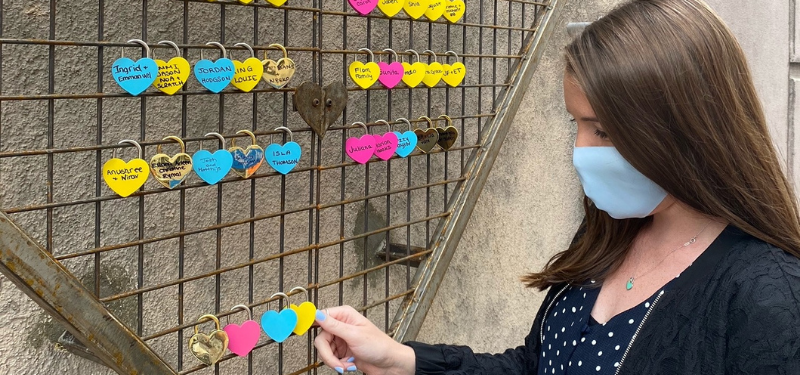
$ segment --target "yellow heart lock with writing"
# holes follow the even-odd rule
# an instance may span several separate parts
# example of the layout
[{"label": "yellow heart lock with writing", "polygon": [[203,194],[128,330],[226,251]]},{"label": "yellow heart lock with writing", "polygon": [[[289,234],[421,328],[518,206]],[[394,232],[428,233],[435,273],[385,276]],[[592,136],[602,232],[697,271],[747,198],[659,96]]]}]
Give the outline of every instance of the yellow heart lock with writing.
[{"label": "yellow heart lock with writing", "polygon": [[[461,19],[465,12],[466,6],[463,0],[453,0],[448,2],[445,8],[444,16],[449,22],[454,23]],[[442,0],[447,1],[449,0]]]},{"label": "yellow heart lock with writing", "polygon": [[216,325],[216,329],[207,335],[198,331],[198,325],[194,327],[195,334],[189,339],[189,348],[192,354],[199,360],[206,365],[211,366],[218,362],[224,355],[229,343],[229,338],[226,332],[220,329],[220,324],[218,319],[213,315],[208,314],[200,317],[198,323],[208,319],[213,320]]},{"label": "yellow heart lock with writing", "polygon": [[233,60],[235,71],[231,84],[242,92],[249,92],[257,86],[263,76],[264,67],[259,59],[251,57],[243,61]]},{"label": "yellow heart lock with writing", "polygon": [[363,89],[366,89],[373,85],[379,79],[380,73],[380,68],[377,63],[374,62],[374,54],[368,49],[362,48],[358,50],[368,52],[371,58],[370,62],[365,64],[359,61],[355,61],[349,65],[349,74],[354,83]]},{"label": "yellow heart lock with writing", "polygon": [[423,80],[424,84],[429,87],[433,87],[441,80],[443,73],[443,65],[437,62],[433,62],[427,66]]},{"label": "yellow heart lock with writing", "polygon": [[[452,87],[456,87],[461,84],[465,77],[466,73],[466,66],[459,61],[455,62],[457,63],[451,64],[443,64],[443,69],[442,80],[446,83]],[[454,56],[458,60],[459,56],[455,52],[451,51],[447,51],[446,54]]]},{"label": "yellow heart lock with writing", "polygon": [[278,89],[285,87],[289,82],[297,70],[293,59],[288,58],[288,54],[284,46],[277,44],[270,44],[269,48],[277,48],[283,51],[283,58],[281,58],[276,61],[267,58],[265,50],[264,54],[264,58],[261,62],[263,66],[263,78],[271,87]]},{"label": "yellow heart lock with writing", "polygon": [[435,21],[439,19],[443,14],[445,10],[446,6],[446,0],[431,0],[430,4],[428,8],[425,12],[426,18],[431,21]]},{"label": "yellow heart lock with writing", "polygon": [[175,43],[170,41],[162,41],[157,44],[171,45],[177,52],[177,56],[172,58],[168,62],[157,58],[155,61],[158,67],[158,73],[156,79],[152,85],[161,91],[168,95],[173,95],[183,87],[187,81],[191,72],[191,67],[188,61],[181,56],[181,51]]},{"label": "yellow heart lock with writing", "polygon": [[403,8],[407,15],[414,19],[418,19],[425,14],[430,4],[431,0],[405,0]]},{"label": "yellow heart lock with writing", "polygon": [[425,76],[427,68],[427,64],[420,62],[416,62],[410,65],[407,61],[402,63],[404,70],[404,75],[401,80],[408,86],[413,88],[419,85],[422,81]]},{"label": "yellow heart lock with writing", "polygon": [[185,153],[185,145],[180,138],[173,136],[169,136],[162,139],[165,140],[173,140],[179,143],[182,151],[171,157],[161,152],[161,145],[158,146],[157,151],[158,153],[151,158],[150,165],[150,169],[152,174],[156,179],[160,183],[168,189],[173,189],[182,183],[189,175],[192,171],[192,161],[191,156]]},{"label": "yellow heart lock with writing", "polygon": [[139,157],[126,162],[116,157],[116,148],[113,152],[112,158],[103,165],[103,178],[106,183],[114,192],[123,197],[127,197],[139,189],[146,181],[150,173],[150,168],[146,161],[142,159],[142,151],[141,147],[137,142],[130,140],[123,140],[118,144],[128,143],[136,146],[139,150]]},{"label": "yellow heart lock with writing", "polygon": [[377,6],[382,13],[389,17],[393,17],[400,12],[403,8],[404,4],[404,0],[380,0]]}]

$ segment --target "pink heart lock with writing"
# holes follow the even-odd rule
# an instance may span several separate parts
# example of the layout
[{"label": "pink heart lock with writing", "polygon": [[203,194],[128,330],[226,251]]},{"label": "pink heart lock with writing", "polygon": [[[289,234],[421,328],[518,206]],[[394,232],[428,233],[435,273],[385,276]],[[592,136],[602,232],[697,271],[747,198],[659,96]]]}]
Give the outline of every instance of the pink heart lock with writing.
[{"label": "pink heart lock with writing", "polygon": [[359,125],[363,127],[365,131],[365,133],[361,138],[351,137],[346,140],[346,147],[345,152],[351,159],[361,164],[365,164],[375,152],[375,138],[368,131],[365,123],[357,122],[352,125]]},{"label": "pink heart lock with writing", "polygon": [[362,15],[366,15],[370,13],[378,4],[379,0],[348,0],[352,8]]},{"label": "pink heart lock with writing", "polygon": [[382,62],[377,63],[380,69],[380,75],[378,79],[386,88],[391,89],[401,82],[405,73],[405,70],[403,66],[399,61],[397,53],[391,49],[384,49],[383,52],[392,52],[394,59],[394,61],[390,63]]},{"label": "pink heart lock with writing", "polygon": [[381,135],[374,135],[375,143],[375,150],[374,154],[380,159],[385,161],[390,159],[395,153],[398,147],[399,139],[396,134],[392,131],[391,126],[386,120],[378,120],[375,122],[385,124],[389,128],[388,132]]}]

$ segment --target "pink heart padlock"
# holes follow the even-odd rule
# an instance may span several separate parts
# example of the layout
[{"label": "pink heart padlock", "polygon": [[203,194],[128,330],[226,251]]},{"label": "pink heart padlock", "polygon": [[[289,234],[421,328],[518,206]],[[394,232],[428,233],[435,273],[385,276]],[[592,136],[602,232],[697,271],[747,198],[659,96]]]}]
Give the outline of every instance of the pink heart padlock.
[{"label": "pink heart padlock", "polygon": [[378,65],[380,69],[380,73],[379,80],[383,85],[389,89],[393,88],[402,80],[404,73],[404,68],[400,62],[395,61],[390,64],[383,62],[379,62]]},{"label": "pink heart padlock", "polygon": [[375,137],[368,133],[368,130],[365,124],[360,122],[357,122],[352,125],[360,125],[365,129],[365,133],[361,138],[351,137],[346,140],[346,154],[357,163],[364,164],[368,161],[375,152]]},{"label": "pink heart padlock", "polygon": [[374,135],[375,143],[375,155],[382,160],[389,160],[395,153],[398,147],[399,139],[395,133],[391,131],[391,126],[384,120],[377,121],[378,122],[384,123],[388,126],[390,131],[381,135]]},{"label": "pink heart padlock", "polygon": [[223,330],[227,333],[229,340],[228,349],[233,353],[241,357],[247,356],[257,344],[259,340],[261,331],[259,324],[252,319],[251,310],[244,305],[236,305],[231,310],[239,308],[245,309],[249,315],[249,319],[240,325],[234,324],[229,324],[225,326]]},{"label": "pink heart padlock", "polygon": [[378,4],[380,0],[348,0],[352,8],[362,15],[366,15],[370,13]]}]

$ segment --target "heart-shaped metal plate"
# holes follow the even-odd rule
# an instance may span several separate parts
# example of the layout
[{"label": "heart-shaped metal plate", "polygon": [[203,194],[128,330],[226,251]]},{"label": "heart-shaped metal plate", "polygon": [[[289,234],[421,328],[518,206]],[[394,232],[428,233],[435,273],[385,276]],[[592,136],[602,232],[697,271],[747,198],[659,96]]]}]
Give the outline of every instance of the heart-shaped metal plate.
[{"label": "heart-shaped metal plate", "polygon": [[310,82],[305,82],[296,88],[295,93],[293,97],[295,110],[299,113],[301,117],[312,129],[320,138],[324,138],[327,128],[340,117],[347,104],[348,93],[345,85],[341,82],[334,82],[324,87]]},{"label": "heart-shaped metal plate", "polygon": [[189,341],[190,352],[203,363],[210,366],[219,361],[225,353],[228,346],[229,340],[227,333],[221,330],[215,330],[209,335],[198,333],[192,336]]}]

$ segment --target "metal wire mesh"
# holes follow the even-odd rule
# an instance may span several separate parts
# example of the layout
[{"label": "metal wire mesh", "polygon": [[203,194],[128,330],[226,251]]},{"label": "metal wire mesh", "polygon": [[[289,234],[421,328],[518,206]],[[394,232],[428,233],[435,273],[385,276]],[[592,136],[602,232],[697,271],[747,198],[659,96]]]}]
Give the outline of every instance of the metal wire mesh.
[{"label": "metal wire mesh", "polygon": [[[270,295],[303,285],[317,306],[353,305],[390,334],[393,330],[392,317],[413,289],[412,279],[421,259],[430,253],[436,225],[450,214],[448,205],[464,177],[465,160],[480,145],[481,128],[495,117],[498,92],[511,84],[510,71],[548,1],[500,0],[468,0],[465,17],[459,22],[413,20],[401,14],[391,20],[377,12],[361,17],[345,1],[293,0],[278,8],[262,1],[244,5],[234,1],[166,0],[25,3],[0,0],[0,207],[76,276],[114,313],[178,373],[221,374],[274,372],[295,374],[321,371],[312,346],[313,332],[278,345],[264,337],[247,359],[228,355],[216,366],[206,367],[193,358],[185,346],[200,315],[210,313],[237,324],[246,319],[244,312],[229,313],[231,306],[244,303],[252,308],[255,318],[278,305]],[[170,191],[151,181],[129,198],[118,197],[102,182],[102,165],[115,152],[129,160],[135,152],[117,141],[136,138],[144,147],[146,160],[156,152],[164,136],[175,135],[185,140],[189,154],[201,148],[203,134],[215,130],[231,140],[241,128],[254,131],[261,145],[288,140],[275,127],[288,126],[304,152],[299,165],[285,177],[264,167],[246,181],[232,174],[212,187],[195,178]],[[137,98],[124,93],[112,80],[109,67],[121,54],[138,55],[140,47],[123,42],[134,37],[147,41],[158,58],[170,57],[174,51],[155,42],[174,40],[191,63],[218,53],[208,41],[220,41],[235,58],[244,59],[249,53],[233,44],[246,41],[261,55],[270,43],[284,44],[299,69],[286,89],[274,89],[262,84],[248,94],[228,88],[221,95],[205,91],[193,77],[175,96],[165,96],[152,88]],[[359,165],[345,157],[344,146],[355,121],[366,122],[374,134],[388,130],[375,120],[413,119],[449,114],[460,135],[454,148]],[[348,78],[347,66],[354,60],[366,61],[364,46],[384,60],[391,55],[380,51],[391,47],[409,59],[406,49],[433,50],[444,63],[446,50],[458,52],[468,72],[462,85],[453,89],[441,83],[433,88],[357,89]],[[347,83],[350,99],[342,117],[321,140],[292,109],[292,89],[304,80],[324,84],[340,80]],[[298,304],[305,297],[295,294],[291,301]]]}]

